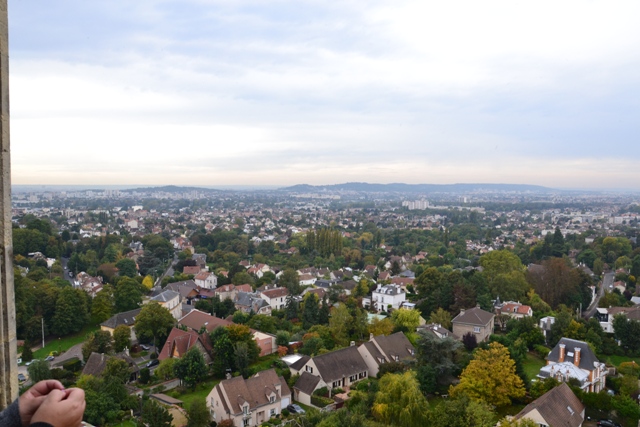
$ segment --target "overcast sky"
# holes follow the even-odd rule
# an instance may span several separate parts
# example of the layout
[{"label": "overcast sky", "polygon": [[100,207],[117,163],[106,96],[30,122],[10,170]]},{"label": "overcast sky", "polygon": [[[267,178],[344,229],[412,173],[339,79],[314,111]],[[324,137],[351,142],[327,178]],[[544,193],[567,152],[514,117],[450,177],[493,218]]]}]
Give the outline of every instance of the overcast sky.
[{"label": "overcast sky", "polygon": [[12,168],[13,184],[285,185],[301,183],[328,184],[351,181],[425,183],[489,182],[534,184],[560,188],[640,188],[640,1],[508,1],[196,0],[9,0]]}]

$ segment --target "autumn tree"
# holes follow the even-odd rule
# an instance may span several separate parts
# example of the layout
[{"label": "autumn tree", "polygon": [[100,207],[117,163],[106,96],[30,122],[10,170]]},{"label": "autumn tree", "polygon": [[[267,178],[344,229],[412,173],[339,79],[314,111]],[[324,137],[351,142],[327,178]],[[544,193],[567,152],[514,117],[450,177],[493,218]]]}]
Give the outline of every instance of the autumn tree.
[{"label": "autumn tree", "polygon": [[386,335],[390,335],[394,331],[395,326],[392,320],[388,318],[378,319],[380,318],[374,318],[369,324],[368,329],[369,333],[375,336]]},{"label": "autumn tree", "polygon": [[411,332],[415,331],[420,322],[420,312],[417,310],[401,308],[393,311],[391,317],[397,329]]},{"label": "autumn tree", "polygon": [[379,390],[376,394],[374,403],[372,409],[373,417],[385,424],[402,427],[420,427],[428,425],[428,403],[421,391],[415,375],[411,370],[400,374],[388,374],[381,378],[379,382]]},{"label": "autumn tree", "polygon": [[501,344],[493,341],[486,350],[480,349],[475,352],[474,357],[462,373],[460,377],[460,383],[456,386],[451,386],[449,394],[453,397],[465,395],[475,401],[482,401],[499,407],[509,405],[512,399],[524,398],[525,392],[523,381],[516,373],[515,361],[510,357],[508,349]]}]

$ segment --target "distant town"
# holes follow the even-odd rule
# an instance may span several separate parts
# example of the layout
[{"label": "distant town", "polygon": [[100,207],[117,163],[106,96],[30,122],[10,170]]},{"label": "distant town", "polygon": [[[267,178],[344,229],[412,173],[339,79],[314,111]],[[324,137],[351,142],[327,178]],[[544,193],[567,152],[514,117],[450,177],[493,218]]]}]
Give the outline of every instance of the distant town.
[{"label": "distant town", "polygon": [[328,186],[226,189],[175,186],[124,188],[15,186],[12,195],[13,242],[17,333],[20,341],[20,383],[24,388],[41,379],[54,378],[86,390],[85,422],[93,425],[206,426],[350,426],[557,426],[638,425],[640,365],[640,249],[638,245],[640,193],[556,190],[543,187],[491,184],[421,185],[352,183]]}]

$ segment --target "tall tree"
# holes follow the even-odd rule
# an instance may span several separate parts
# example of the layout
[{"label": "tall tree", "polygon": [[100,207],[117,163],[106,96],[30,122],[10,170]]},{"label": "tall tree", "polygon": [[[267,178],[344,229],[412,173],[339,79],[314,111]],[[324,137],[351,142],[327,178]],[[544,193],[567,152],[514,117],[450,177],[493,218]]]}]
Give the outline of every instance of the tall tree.
[{"label": "tall tree", "polygon": [[135,326],[134,326],[137,336],[143,338],[152,338],[155,345],[163,344],[165,340],[168,336],[175,323],[175,320],[169,311],[156,302],[152,301],[144,306],[136,317]]},{"label": "tall tree", "polygon": [[113,333],[114,349],[117,352],[121,352],[126,348],[131,349],[131,331],[129,326],[125,325],[120,325],[115,328]]},{"label": "tall tree", "polygon": [[142,292],[139,284],[135,280],[128,278],[124,278],[118,282],[118,284],[115,289],[114,294],[115,308],[118,313],[133,310],[139,307],[142,301]]},{"label": "tall tree", "polygon": [[379,390],[375,396],[375,400],[372,410],[374,417],[387,425],[406,427],[420,427],[428,425],[428,403],[423,395],[420,391],[415,375],[412,371],[407,371],[401,374],[388,374],[381,378],[379,382]]},{"label": "tall tree", "polygon": [[111,317],[115,306],[114,295],[114,291],[112,286],[108,284],[104,284],[102,290],[97,294],[93,300],[91,308],[91,313],[93,321],[97,323],[102,323]]},{"label": "tall tree", "polygon": [[195,346],[190,349],[187,352],[183,357],[177,360],[174,365],[174,371],[177,377],[183,381],[188,386],[195,390],[195,386],[206,376],[207,368],[203,355],[199,349]]},{"label": "tall tree", "polygon": [[123,258],[116,263],[116,267],[119,271],[119,275],[128,277],[133,278],[137,276],[137,267],[135,261],[129,258]]},{"label": "tall tree", "polygon": [[210,422],[210,415],[209,410],[204,399],[194,399],[188,409],[187,414],[188,424],[187,422],[187,427],[205,427],[209,426]]},{"label": "tall tree", "polygon": [[512,399],[525,397],[525,390],[523,381],[516,373],[515,361],[510,357],[508,349],[497,342],[492,342],[487,350],[480,349],[475,352],[474,357],[462,373],[460,377],[460,382],[456,387],[451,386],[449,394],[453,397],[465,395],[475,401],[483,401],[491,405],[500,406],[510,405]]},{"label": "tall tree", "polygon": [[142,409],[142,413],[141,417],[143,422],[149,427],[171,427],[172,425],[173,417],[167,409],[157,403],[153,400],[149,399],[144,404]]},{"label": "tall tree", "polygon": [[309,293],[304,297],[302,315],[303,328],[307,329],[317,323],[319,315],[319,310],[318,299],[317,294]]},{"label": "tall tree", "polygon": [[90,334],[88,338],[84,343],[82,347],[82,352],[84,360],[88,360],[92,352],[104,354],[110,353],[113,348],[113,339],[111,335],[108,331],[103,331],[99,330],[94,332]]},{"label": "tall tree", "polygon": [[462,348],[460,342],[450,337],[438,338],[431,333],[426,331],[420,331],[418,337],[416,349],[417,378],[418,378],[422,392],[426,394],[435,392],[437,388],[437,380],[439,379],[446,384],[447,378],[459,370],[459,365],[457,353]]},{"label": "tall tree", "polygon": [[51,373],[48,362],[43,360],[34,360],[27,368],[30,379],[34,384],[40,381],[52,378]]},{"label": "tall tree", "polygon": [[58,336],[62,336],[80,331],[87,323],[89,319],[88,305],[89,303],[87,294],[80,289],[74,289],[70,287],[64,287],[59,294],[56,303],[56,310],[53,319],[52,332]]}]

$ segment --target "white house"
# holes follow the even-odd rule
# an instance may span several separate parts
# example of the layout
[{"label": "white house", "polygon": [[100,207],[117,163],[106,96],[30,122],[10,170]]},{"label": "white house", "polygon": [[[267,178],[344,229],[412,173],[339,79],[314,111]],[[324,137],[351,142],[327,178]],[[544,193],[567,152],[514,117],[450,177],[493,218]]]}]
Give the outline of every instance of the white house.
[{"label": "white house", "polygon": [[169,290],[165,290],[165,291],[154,297],[149,300],[155,301],[168,310],[176,320],[182,318],[182,307],[180,301],[180,294],[177,292]]},{"label": "white house", "polygon": [[215,289],[217,286],[217,277],[214,273],[205,271],[201,271],[201,272],[197,274],[194,278],[194,282],[200,287],[206,289]]},{"label": "white house", "polygon": [[372,292],[371,303],[376,310],[381,311],[387,311],[389,307],[392,309],[399,309],[402,303],[406,301],[406,293],[399,285],[387,285],[383,286],[378,284],[377,288]]}]

